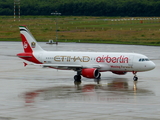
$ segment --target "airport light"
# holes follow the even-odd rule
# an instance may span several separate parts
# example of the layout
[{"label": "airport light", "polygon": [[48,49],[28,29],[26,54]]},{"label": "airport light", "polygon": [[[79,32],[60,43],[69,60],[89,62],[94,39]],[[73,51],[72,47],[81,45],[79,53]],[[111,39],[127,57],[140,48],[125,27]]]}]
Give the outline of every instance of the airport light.
[{"label": "airport light", "polygon": [[18,6],[19,11],[18,9],[19,19],[20,22],[20,0],[14,0],[14,21],[16,21],[16,6]]},{"label": "airport light", "polygon": [[[58,44],[57,40],[58,42],[58,18],[55,19],[56,25],[56,44]],[[58,13],[56,10],[55,12],[51,13],[51,15],[60,16],[61,14],[62,13]]]}]

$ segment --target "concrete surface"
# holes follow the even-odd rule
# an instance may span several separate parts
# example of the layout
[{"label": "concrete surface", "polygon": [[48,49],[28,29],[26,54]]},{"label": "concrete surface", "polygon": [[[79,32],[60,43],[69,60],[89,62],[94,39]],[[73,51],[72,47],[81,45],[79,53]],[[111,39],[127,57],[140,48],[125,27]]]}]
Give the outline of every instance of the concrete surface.
[{"label": "concrete surface", "polygon": [[102,51],[106,52],[112,51],[117,52],[132,52],[141,53],[146,55],[156,64],[156,68],[154,70],[146,72],[138,73],[139,81],[137,82],[133,82],[133,73],[128,73],[123,76],[119,75],[115,75],[110,72],[106,72],[102,73],[102,78],[100,86],[96,84],[93,79],[89,79],[83,78],[82,83],[79,87],[74,86],[73,77],[76,73],[73,71],[64,71],[45,68],[42,68],[38,66],[31,66],[23,67],[23,60],[15,56],[18,53],[23,52],[21,42],[0,42],[0,113],[0,120],[70,120],[131,120],[160,120],[160,71],[160,52],[159,47],[149,46],[123,45],[101,44],[93,44],[63,43],[59,43],[58,46],[54,45],[49,45],[43,42],[39,43],[45,50],[57,50],[66,51],[64,50],[73,51]]}]

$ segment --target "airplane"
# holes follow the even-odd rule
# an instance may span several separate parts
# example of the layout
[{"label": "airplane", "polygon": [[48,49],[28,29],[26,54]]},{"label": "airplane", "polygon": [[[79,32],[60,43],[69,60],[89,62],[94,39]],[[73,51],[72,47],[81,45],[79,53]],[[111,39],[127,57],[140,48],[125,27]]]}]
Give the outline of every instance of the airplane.
[{"label": "airplane", "polygon": [[[155,68],[155,64],[144,55],[143,54],[135,53],[114,52],[79,52],[59,51],[47,51],[42,49],[37,42],[29,30],[26,26],[19,26],[21,39],[22,39],[22,43],[24,51],[25,52],[19,53],[17,55],[18,57],[27,61],[32,62],[33,65],[42,65],[40,66],[51,68],[65,70],[72,70],[77,72],[77,73],[74,77],[74,83],[81,83],[81,76],[88,78],[97,80],[98,84],[101,78],[101,72],[105,72],[109,71],[115,74],[121,75],[125,75],[128,72],[132,72],[134,76],[133,79],[134,81],[138,81],[137,72],[142,72],[151,70]],[[24,66],[28,65],[28,63],[24,62]]]}]

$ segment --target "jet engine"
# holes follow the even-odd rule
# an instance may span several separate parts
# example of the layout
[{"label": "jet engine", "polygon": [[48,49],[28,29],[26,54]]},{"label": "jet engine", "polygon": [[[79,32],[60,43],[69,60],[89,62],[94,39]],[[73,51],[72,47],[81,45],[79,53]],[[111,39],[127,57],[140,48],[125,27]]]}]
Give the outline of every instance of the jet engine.
[{"label": "jet engine", "polygon": [[99,73],[98,69],[94,68],[84,68],[86,69],[82,69],[81,74],[83,77],[90,78],[99,78],[100,77],[100,73]]},{"label": "jet engine", "polygon": [[122,71],[112,71],[112,73],[120,75],[124,75],[128,72]]}]

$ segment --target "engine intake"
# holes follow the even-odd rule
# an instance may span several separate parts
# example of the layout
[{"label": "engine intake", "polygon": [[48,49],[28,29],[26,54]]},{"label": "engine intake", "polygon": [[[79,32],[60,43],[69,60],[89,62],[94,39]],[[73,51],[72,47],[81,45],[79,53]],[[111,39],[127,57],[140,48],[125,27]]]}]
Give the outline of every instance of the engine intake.
[{"label": "engine intake", "polygon": [[81,73],[83,77],[90,78],[99,78],[100,77],[100,73],[99,73],[98,69],[94,68],[84,68],[86,69],[82,69]]}]

